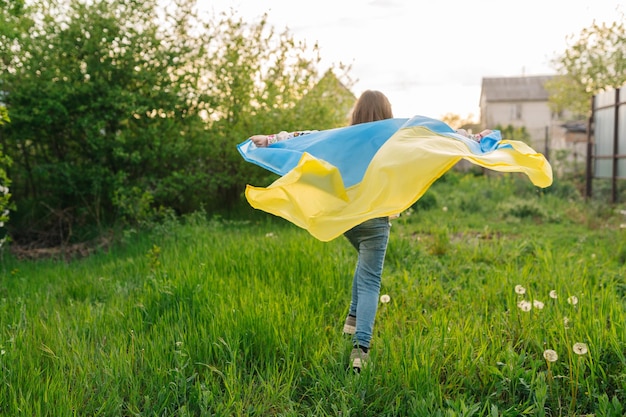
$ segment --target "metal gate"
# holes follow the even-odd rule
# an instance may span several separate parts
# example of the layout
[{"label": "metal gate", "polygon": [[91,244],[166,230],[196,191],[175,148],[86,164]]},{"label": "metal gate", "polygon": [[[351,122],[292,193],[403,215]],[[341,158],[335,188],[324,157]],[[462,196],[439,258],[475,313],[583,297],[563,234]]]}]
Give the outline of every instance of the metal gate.
[{"label": "metal gate", "polygon": [[592,179],[597,178],[611,179],[612,204],[618,201],[618,179],[626,179],[626,105],[626,85],[622,88],[608,91],[595,95],[592,100],[592,112],[589,122],[587,149],[586,178],[586,197],[592,197]]}]

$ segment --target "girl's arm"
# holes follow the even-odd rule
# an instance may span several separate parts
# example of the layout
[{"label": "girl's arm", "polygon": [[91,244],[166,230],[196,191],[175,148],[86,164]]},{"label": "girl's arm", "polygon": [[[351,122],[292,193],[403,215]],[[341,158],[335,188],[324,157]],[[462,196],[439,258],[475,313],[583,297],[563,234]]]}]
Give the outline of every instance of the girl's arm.
[{"label": "girl's arm", "polygon": [[255,135],[250,137],[250,140],[258,147],[265,147],[280,141],[286,140],[312,133],[317,131],[313,130],[309,130],[307,131],[301,131],[289,132],[281,131],[280,133],[269,135]]}]

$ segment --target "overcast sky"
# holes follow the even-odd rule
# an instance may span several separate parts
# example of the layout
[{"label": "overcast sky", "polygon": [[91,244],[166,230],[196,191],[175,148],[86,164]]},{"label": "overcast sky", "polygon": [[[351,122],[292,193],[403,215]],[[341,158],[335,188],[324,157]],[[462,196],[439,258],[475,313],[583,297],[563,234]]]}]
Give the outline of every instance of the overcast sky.
[{"label": "overcast sky", "polygon": [[464,0],[326,0],[304,1],[266,0],[201,0],[202,7],[213,13],[234,9],[244,20],[257,21],[267,12],[269,23],[277,29],[288,28],[295,39],[319,44],[324,66],[341,62],[352,65],[351,75],[357,81],[352,91],[358,96],[364,89],[379,89],[389,97],[396,117],[419,115],[439,118],[447,113],[478,117],[481,82],[483,77],[543,75],[556,73],[551,61],[579,37],[581,30],[597,23],[622,20],[626,9],[623,0],[532,0],[521,1],[489,0],[468,1]]}]

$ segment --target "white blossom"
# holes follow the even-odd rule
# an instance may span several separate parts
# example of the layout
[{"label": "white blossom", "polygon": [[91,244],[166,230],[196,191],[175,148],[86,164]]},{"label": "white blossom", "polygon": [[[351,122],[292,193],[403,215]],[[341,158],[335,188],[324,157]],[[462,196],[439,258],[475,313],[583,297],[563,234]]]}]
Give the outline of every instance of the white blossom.
[{"label": "white blossom", "polygon": [[584,343],[578,342],[573,345],[573,352],[579,355],[583,355],[587,353],[588,352],[588,348],[586,344]]},{"label": "white blossom", "polygon": [[556,362],[558,359],[558,355],[555,350],[549,349],[548,349],[543,352],[543,354],[544,358],[549,362]]}]

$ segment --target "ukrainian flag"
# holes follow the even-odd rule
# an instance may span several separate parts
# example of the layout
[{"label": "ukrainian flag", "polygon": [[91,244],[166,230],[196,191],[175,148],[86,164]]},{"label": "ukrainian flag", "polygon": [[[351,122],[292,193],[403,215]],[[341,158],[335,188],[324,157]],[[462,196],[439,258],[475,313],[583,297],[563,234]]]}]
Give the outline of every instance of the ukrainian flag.
[{"label": "ukrainian flag", "polygon": [[458,134],[444,122],[420,116],[409,119],[391,119],[316,132],[258,149],[249,139],[238,145],[238,149],[245,160],[256,164],[282,176],[266,188],[247,185],[245,195],[252,207],[284,218],[304,229],[321,241],[330,241],[355,226],[369,219],[397,214],[407,209],[419,199],[435,181],[462,159],[492,170],[503,172],[524,172],[537,187],[549,187],[553,180],[551,167],[546,158],[522,142],[502,139],[499,131],[495,131],[478,142]]}]

